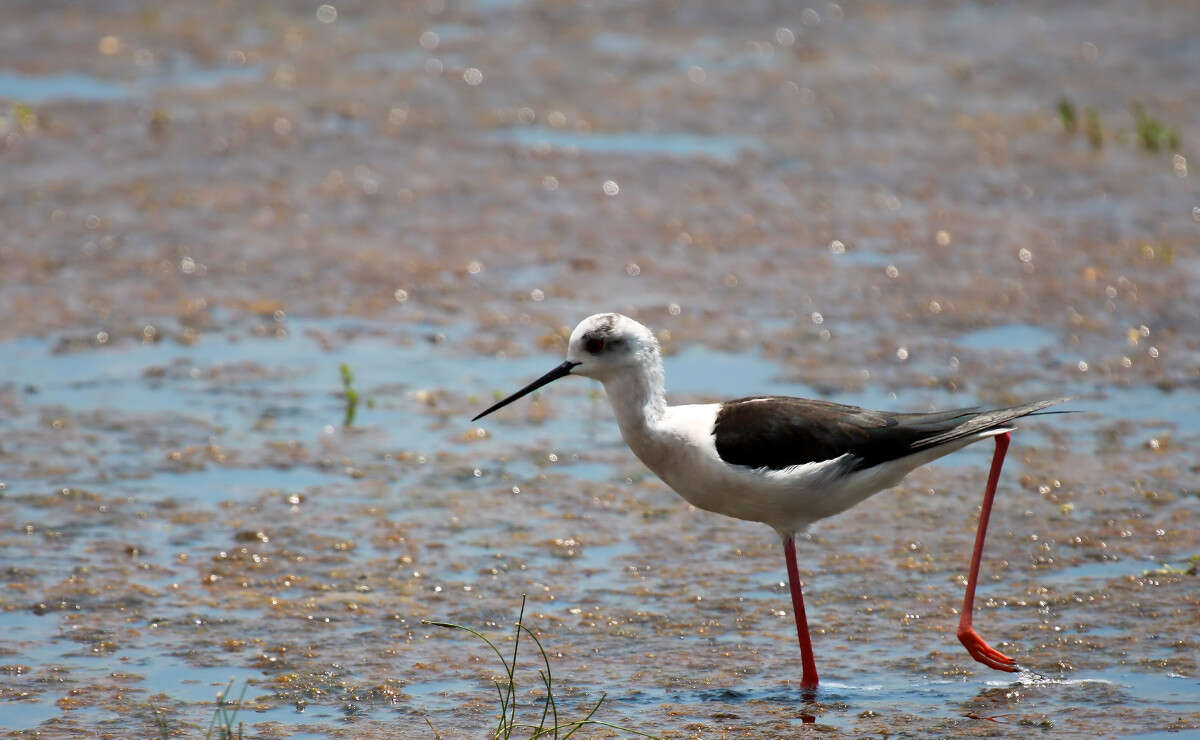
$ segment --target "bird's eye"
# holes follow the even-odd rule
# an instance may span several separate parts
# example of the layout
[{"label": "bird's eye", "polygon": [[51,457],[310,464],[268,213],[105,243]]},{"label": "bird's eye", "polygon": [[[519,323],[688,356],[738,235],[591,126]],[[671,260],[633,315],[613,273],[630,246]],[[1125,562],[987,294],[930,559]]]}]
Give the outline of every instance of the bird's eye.
[{"label": "bird's eye", "polygon": [[603,339],[593,337],[586,340],[585,345],[586,351],[592,354],[597,354],[604,350],[605,344]]}]

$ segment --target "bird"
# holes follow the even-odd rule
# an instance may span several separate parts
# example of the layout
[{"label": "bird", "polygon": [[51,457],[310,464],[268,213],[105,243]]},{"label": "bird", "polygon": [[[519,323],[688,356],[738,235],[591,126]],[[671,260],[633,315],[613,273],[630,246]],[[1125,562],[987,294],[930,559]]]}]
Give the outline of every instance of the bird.
[{"label": "bird", "polygon": [[769,395],[744,397],[718,403],[667,405],[661,346],[651,330],[632,318],[616,313],[599,313],[583,319],[569,336],[565,362],[473,417],[474,422],[567,375],[591,378],[603,384],[625,444],[652,472],[689,503],[709,512],[769,525],[778,533],[783,545],[802,664],[801,689],[815,692],[819,682],[796,560],[795,537],[815,521],[841,513],[880,491],[893,487],[914,469],[975,442],[992,438],[995,447],[981,509],[957,636],[973,659],[998,671],[1015,672],[1020,668],[1013,659],[989,645],[975,630],[972,619],[974,597],[988,520],[1015,419],[1037,414],[1069,398],[1058,398],[991,410],[974,407],[927,413],[887,413],[821,400]]}]

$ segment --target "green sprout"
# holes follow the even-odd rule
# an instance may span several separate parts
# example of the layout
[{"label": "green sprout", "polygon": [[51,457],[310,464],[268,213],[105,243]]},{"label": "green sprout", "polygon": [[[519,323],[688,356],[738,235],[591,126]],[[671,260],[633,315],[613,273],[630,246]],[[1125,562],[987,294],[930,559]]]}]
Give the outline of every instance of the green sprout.
[{"label": "green sprout", "polygon": [[12,117],[18,127],[27,134],[33,134],[38,128],[38,115],[31,106],[23,103],[17,103],[11,110]]},{"label": "green sprout", "polygon": [[1061,122],[1065,131],[1073,135],[1077,129],[1077,121],[1076,110],[1074,105],[1065,95],[1058,100],[1057,108]]},{"label": "green sprout", "polygon": [[345,412],[343,426],[348,428],[353,425],[355,418],[359,400],[359,396],[357,392],[353,387],[354,376],[352,371],[348,364],[342,362],[339,367],[343,388],[343,393],[345,400]]}]

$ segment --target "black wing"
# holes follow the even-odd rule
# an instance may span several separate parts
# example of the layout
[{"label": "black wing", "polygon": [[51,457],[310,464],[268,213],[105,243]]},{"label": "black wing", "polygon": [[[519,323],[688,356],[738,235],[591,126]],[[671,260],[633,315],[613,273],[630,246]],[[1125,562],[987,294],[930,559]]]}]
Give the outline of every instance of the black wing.
[{"label": "black wing", "polygon": [[1005,425],[1012,420],[1035,412],[1067,399],[1042,401],[1009,408],[986,411],[976,407],[929,413],[894,413],[875,411],[825,401],[776,396],[739,399],[722,404],[713,429],[717,451],[722,460],[731,464],[775,470],[806,463],[832,460],[848,453],[854,458],[851,470],[863,469]]}]

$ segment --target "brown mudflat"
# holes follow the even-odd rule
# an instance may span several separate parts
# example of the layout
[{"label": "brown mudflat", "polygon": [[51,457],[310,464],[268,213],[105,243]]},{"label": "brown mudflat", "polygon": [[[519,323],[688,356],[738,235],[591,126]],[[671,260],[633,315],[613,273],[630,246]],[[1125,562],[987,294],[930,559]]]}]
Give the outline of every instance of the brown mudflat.
[{"label": "brown mudflat", "polygon": [[[11,737],[196,736],[207,728],[216,695],[233,679],[248,737],[432,737],[478,737],[495,725],[497,659],[469,636],[421,624],[425,618],[473,626],[509,648],[519,605],[547,650],[562,719],[579,719],[605,694],[595,718],[665,737],[909,734],[1101,736],[1200,729],[1199,556],[1200,202],[1195,161],[1200,96],[1193,6],[1173,4],[699,6],[432,2],[396,10],[385,4],[15,4],[0,29],[0,603],[0,725]],[[767,528],[694,511],[647,473],[622,445],[598,386],[566,380],[476,426],[466,419],[559,361],[567,326],[600,309],[627,312],[661,333],[673,399],[715,399],[769,391],[912,411],[1076,394],[1075,415],[1029,419],[1015,435],[992,520],[975,623],[986,638],[1029,670],[1014,677],[973,664],[953,636],[989,447],[968,448],[814,530],[798,545],[823,688],[814,702],[804,698],[779,544]],[[542,694],[536,649],[524,642],[518,676],[519,720],[537,722]],[[361,399],[349,428],[340,364]]]}]

